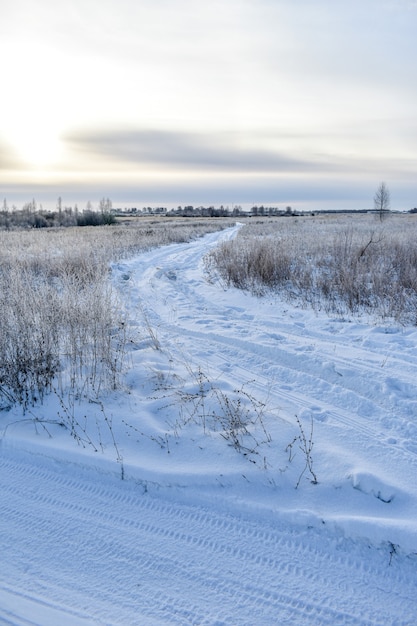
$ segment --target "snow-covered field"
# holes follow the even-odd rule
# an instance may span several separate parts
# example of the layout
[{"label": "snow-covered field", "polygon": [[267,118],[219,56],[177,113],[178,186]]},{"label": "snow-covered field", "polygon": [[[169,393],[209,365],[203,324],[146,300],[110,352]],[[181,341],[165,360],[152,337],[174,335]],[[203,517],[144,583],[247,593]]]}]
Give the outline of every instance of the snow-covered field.
[{"label": "snow-covered field", "polygon": [[[272,625],[417,624],[417,329],[372,324],[363,319],[333,319],[294,307],[276,297],[260,299],[206,280],[202,258],[220,239],[234,236],[237,227],[193,242],[160,248],[112,267],[112,279],[128,303],[132,337],[124,390],[105,398],[102,404],[63,400],[54,395],[23,417],[17,409],[0,412],[0,624],[25,625],[147,624]],[[64,410],[77,422],[76,439],[55,423]],[[312,471],[304,466],[310,457],[311,442]]]}]

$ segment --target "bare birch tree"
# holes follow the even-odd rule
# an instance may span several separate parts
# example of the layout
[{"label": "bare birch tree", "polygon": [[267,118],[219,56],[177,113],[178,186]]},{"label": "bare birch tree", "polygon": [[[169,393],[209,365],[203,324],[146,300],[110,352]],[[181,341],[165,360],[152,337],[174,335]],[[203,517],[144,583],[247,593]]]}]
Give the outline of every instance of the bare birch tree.
[{"label": "bare birch tree", "polygon": [[381,182],[376,191],[374,198],[374,210],[378,213],[380,221],[382,221],[387,217],[390,207],[390,193],[388,188],[385,182]]}]

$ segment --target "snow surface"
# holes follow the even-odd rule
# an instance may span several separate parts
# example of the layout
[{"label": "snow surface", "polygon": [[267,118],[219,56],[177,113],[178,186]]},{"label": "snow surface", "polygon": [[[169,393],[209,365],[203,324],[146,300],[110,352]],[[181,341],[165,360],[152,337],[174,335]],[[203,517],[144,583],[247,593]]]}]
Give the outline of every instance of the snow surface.
[{"label": "snow surface", "polygon": [[[256,298],[206,279],[202,258],[218,241],[236,235],[237,227],[189,243],[157,249],[112,267],[112,279],[126,301],[130,316],[129,368],[125,376],[125,390],[108,395],[102,403],[67,401],[67,409],[85,428],[97,448],[72,436],[55,423],[63,407],[55,394],[23,417],[17,407],[0,413],[0,624],[27,625],[146,624],[262,625],[417,624],[417,329],[332,318],[293,306],[277,297]],[[236,450],[219,419],[227,411],[246,422],[247,434],[240,437],[241,451]],[[306,470],[297,417],[308,442],[313,423],[312,473]]]}]

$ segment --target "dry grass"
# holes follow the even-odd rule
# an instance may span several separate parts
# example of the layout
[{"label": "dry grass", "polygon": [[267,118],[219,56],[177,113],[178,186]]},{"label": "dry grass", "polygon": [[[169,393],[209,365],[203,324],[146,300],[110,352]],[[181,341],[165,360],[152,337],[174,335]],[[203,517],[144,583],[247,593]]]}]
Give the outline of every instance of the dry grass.
[{"label": "dry grass", "polygon": [[115,226],[33,230],[27,231],[0,231],[0,409],[18,402],[26,409],[39,400],[53,387],[62,397],[70,390],[73,395],[99,396],[104,391],[116,387],[124,364],[126,329],[124,308],[111,286],[109,278],[109,262],[125,258],[152,247],[185,241],[231,224],[221,220],[153,219]]},{"label": "dry grass", "polygon": [[417,217],[413,215],[392,215],[381,224],[373,215],[351,215],[265,219],[248,222],[235,240],[223,243],[206,258],[209,272],[215,272],[226,284],[249,290],[257,294],[275,291],[304,305],[342,315],[369,313],[380,319],[390,318],[404,324],[417,324]]}]

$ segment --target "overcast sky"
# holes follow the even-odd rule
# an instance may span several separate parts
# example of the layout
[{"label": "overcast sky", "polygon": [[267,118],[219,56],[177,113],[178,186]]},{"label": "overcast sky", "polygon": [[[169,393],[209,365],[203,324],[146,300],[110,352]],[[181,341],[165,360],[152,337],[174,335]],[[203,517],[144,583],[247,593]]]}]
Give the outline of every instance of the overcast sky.
[{"label": "overcast sky", "polygon": [[11,204],[36,199],[46,205],[61,195],[65,205],[109,196],[115,204],[162,204],[264,204],[302,208],[372,208],[374,191],[385,180],[391,192],[393,209],[411,209],[417,204],[417,0],[109,0],[0,0],[1,99],[0,104],[0,193]]}]

